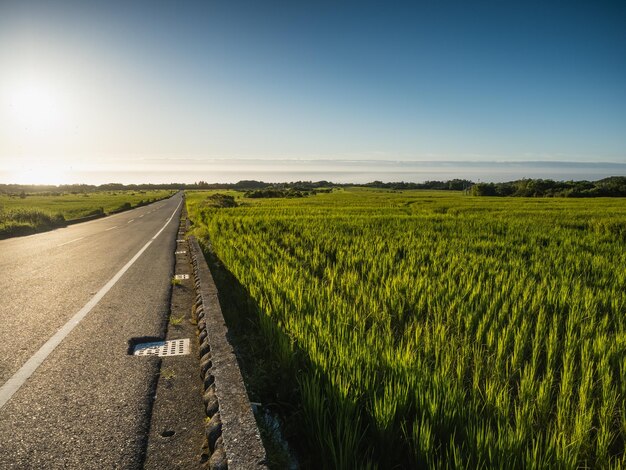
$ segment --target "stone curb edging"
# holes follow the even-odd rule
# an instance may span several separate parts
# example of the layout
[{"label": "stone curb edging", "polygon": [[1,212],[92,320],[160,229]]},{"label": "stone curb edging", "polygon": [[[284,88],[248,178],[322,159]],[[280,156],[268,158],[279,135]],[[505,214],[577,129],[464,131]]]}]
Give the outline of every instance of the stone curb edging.
[{"label": "stone curb edging", "polygon": [[225,324],[218,298],[218,292],[201,249],[195,237],[189,236],[188,240],[196,294],[195,310],[198,323],[198,337],[200,348],[201,377],[204,383],[204,394],[203,399],[208,420],[205,430],[210,457],[208,461],[208,468],[214,470],[235,470],[266,469],[266,455],[234,351],[227,338],[228,330]]}]

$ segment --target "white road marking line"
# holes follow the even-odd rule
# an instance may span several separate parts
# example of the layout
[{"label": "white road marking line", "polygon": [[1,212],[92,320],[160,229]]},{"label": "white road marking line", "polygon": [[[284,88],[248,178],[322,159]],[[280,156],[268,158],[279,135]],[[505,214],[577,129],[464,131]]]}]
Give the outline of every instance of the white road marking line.
[{"label": "white road marking line", "polygon": [[144,217],[144,215],[146,214],[143,214],[138,217],[140,218]]},{"label": "white road marking line", "polygon": [[111,227],[107,229],[104,230],[106,231],[112,230],[114,229],[118,227],[119,226],[114,226],[112,227]]},{"label": "white road marking line", "polygon": [[57,245],[57,247],[61,247],[74,242],[84,239],[86,237],[80,237],[75,239],[74,239],[64,243]]},{"label": "white road marking line", "polygon": [[136,219],[132,219],[127,222],[127,223],[131,223]]},{"label": "white road marking line", "polygon": [[64,325],[32,356],[24,364],[11,378],[0,387],[0,410],[5,405],[49,355],[80,322],[98,303],[118,281],[143,253],[158,236],[162,233],[174,216],[176,212],[182,203],[182,199],[166,223],[114,276]]}]

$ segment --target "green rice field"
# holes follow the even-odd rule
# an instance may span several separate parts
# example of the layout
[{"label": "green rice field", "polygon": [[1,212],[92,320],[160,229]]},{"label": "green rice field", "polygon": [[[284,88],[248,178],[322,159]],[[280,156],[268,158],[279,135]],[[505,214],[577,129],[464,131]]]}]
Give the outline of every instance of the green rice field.
[{"label": "green rice field", "polygon": [[0,194],[0,238],[11,236],[28,234],[47,230],[64,225],[68,221],[90,216],[102,215],[124,210],[168,197],[176,191],[156,190],[154,191],[104,191],[76,193],[23,194],[23,197]]},{"label": "green rice field", "polygon": [[389,191],[354,188],[295,199],[248,199],[233,191],[238,206],[222,208],[207,199],[208,192],[187,192],[187,205],[194,231],[208,254],[231,275],[247,297],[245,313],[234,320],[256,324],[263,351],[255,365],[256,373],[278,378],[273,388],[268,386],[256,396],[278,413],[303,468],[626,468],[626,201],[622,199],[497,198],[469,196],[453,192]]}]

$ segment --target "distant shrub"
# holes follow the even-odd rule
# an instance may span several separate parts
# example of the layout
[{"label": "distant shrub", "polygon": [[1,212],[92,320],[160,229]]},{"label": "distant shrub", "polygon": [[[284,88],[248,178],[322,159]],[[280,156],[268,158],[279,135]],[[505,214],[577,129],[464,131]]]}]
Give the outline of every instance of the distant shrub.
[{"label": "distant shrub", "polygon": [[221,193],[216,193],[207,197],[202,203],[205,207],[222,208],[229,208],[236,207],[238,205],[233,196]]},{"label": "distant shrub", "polygon": [[471,186],[471,194],[475,196],[495,196],[497,195],[494,183],[479,183]]}]

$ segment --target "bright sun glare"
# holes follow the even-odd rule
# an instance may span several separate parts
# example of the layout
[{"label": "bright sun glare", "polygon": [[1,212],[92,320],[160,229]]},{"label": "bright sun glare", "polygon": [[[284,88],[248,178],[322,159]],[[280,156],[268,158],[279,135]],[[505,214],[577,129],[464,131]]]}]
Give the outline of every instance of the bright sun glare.
[{"label": "bright sun glare", "polygon": [[68,174],[63,159],[55,158],[50,152],[63,153],[69,120],[69,96],[59,81],[44,71],[21,73],[16,72],[10,77],[0,77],[0,123],[16,147],[15,156],[1,165],[13,183],[22,184],[36,184],[55,185],[68,183]]},{"label": "bright sun glare", "polygon": [[30,80],[17,84],[9,94],[9,106],[15,123],[22,127],[38,131],[43,131],[52,130],[62,124],[64,117],[62,103],[58,94],[51,85],[41,81]]}]

